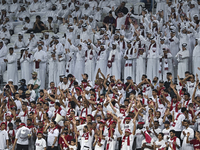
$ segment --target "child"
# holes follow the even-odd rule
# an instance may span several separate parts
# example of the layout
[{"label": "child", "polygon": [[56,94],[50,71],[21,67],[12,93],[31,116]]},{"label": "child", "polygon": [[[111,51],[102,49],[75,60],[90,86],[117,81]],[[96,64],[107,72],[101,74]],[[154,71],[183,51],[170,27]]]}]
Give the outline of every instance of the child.
[{"label": "child", "polygon": [[65,135],[61,135],[61,136],[63,139],[65,143],[69,148],[69,150],[77,150],[77,135],[75,135],[76,139],[72,139],[71,142],[71,144],[68,144],[64,136]]},{"label": "child", "polygon": [[46,150],[46,141],[41,137],[43,137],[43,133],[39,131],[37,134],[37,138],[35,143],[36,149],[37,150]]}]

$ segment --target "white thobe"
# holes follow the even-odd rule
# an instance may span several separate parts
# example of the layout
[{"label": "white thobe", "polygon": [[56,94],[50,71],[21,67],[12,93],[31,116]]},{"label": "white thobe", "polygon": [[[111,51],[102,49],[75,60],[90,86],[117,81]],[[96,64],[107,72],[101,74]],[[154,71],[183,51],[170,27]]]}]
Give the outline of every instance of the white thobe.
[{"label": "white thobe", "polygon": [[32,72],[31,64],[30,64],[32,61],[32,54],[28,54],[26,57],[25,52],[23,52],[23,54],[20,60],[21,66],[21,78],[26,80],[27,83],[31,78],[31,70]]},{"label": "white thobe", "polygon": [[5,44],[3,44],[3,46],[0,50],[0,75],[2,75],[6,69],[6,65],[4,61],[4,60],[6,56],[8,51],[7,48]]},{"label": "white thobe", "polygon": [[141,82],[141,78],[144,73],[145,75],[146,67],[146,54],[144,51],[143,55],[138,55],[137,59],[136,60],[136,84],[139,84]]},{"label": "white thobe", "polygon": [[198,74],[200,77],[200,70],[198,70],[198,67],[200,67],[199,65],[200,63],[200,40],[198,40],[198,45],[194,48],[193,53],[193,73],[194,75]]},{"label": "white thobe", "polygon": [[67,76],[69,73],[74,74],[75,60],[75,53],[70,51],[69,53],[65,54],[66,56],[65,55],[66,59],[66,70],[65,75]]},{"label": "white thobe", "polygon": [[45,51],[42,50],[38,51],[34,54],[33,60],[39,61],[37,60],[40,59],[41,61],[39,64],[39,68],[36,68],[36,65],[34,65],[34,72],[35,70],[38,74],[38,78],[41,80],[41,84],[40,89],[44,89],[45,87],[46,71],[46,67],[47,55]]},{"label": "white thobe", "polygon": [[99,68],[100,68],[102,73],[105,75],[106,75],[107,69],[108,55],[108,50],[107,49],[103,51],[99,51],[97,57],[96,67],[95,72],[95,76],[97,73]]},{"label": "white thobe", "polygon": [[91,81],[94,81],[95,75],[94,73],[96,72],[94,72],[95,68],[95,63],[96,59],[95,61],[96,52],[95,50],[89,49],[85,51],[85,73],[89,74],[88,75],[88,79]]},{"label": "white thobe", "polygon": [[162,77],[163,81],[167,81],[167,72],[171,72],[173,75],[173,70],[172,57],[171,53],[167,53],[167,58],[162,58]]},{"label": "white thobe", "polygon": [[50,55],[48,60],[49,64],[48,66],[49,80],[49,84],[48,84],[49,86],[51,82],[52,82],[56,83],[54,84],[57,85],[57,60],[54,60]]},{"label": "white thobe", "polygon": [[158,71],[159,73],[158,68],[158,63],[159,65],[158,56],[159,52],[156,45],[158,44],[155,43],[153,44],[152,45],[151,43],[150,48],[148,52],[147,59],[147,73],[146,73],[148,77],[148,79],[153,80],[154,77],[158,76]]},{"label": "white thobe", "polygon": [[179,51],[176,56],[178,61],[178,74],[180,78],[184,78],[185,76],[185,72],[188,71],[189,56],[189,51],[187,50],[183,50],[185,51]]},{"label": "white thobe", "polygon": [[[182,150],[193,150],[193,146],[189,143],[186,142],[187,138],[187,134],[189,132],[190,133],[189,140],[189,141],[193,139],[194,137],[194,130],[192,128],[188,127],[187,129],[183,129],[181,133],[181,138],[183,141],[182,146]],[[183,131],[184,132],[186,133],[186,136],[183,135]]]},{"label": "white thobe", "polygon": [[[121,53],[119,48],[114,49],[113,51],[113,49],[110,51],[108,60],[108,64],[109,64],[110,61],[112,65],[111,67],[108,66],[107,69],[107,74],[114,75],[115,75],[116,80],[117,79],[120,79],[121,75],[121,71],[120,73],[121,67],[120,69],[121,64],[120,66],[121,60]],[[113,55],[114,57],[113,62],[112,59]]]},{"label": "white thobe", "polygon": [[76,59],[74,74],[77,80],[80,81],[82,80],[82,74],[84,74],[85,62],[85,50],[83,48],[80,50],[76,47],[73,45],[72,46],[71,44],[70,49],[72,49],[77,52],[76,55]]},{"label": "white thobe", "polygon": [[124,58],[126,56],[129,58],[125,60],[124,75],[124,79],[128,77],[129,76],[133,77],[132,78],[134,82],[135,80],[135,61],[134,63],[132,62],[136,60],[134,60],[136,57],[136,53],[135,53],[133,48],[129,48],[131,49],[127,49],[124,54]]},{"label": "white thobe", "polygon": [[14,52],[11,56],[9,53],[6,57],[7,61],[8,59],[7,66],[7,80],[12,79],[13,79],[13,85],[17,85],[18,81],[18,76],[17,71],[18,73],[17,64],[17,54],[15,53]]}]

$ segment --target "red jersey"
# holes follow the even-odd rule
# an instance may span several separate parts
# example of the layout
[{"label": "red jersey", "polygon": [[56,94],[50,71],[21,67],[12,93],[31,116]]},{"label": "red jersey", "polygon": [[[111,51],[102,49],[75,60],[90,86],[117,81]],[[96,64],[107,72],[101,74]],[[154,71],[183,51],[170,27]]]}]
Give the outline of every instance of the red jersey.
[{"label": "red jersey", "polygon": [[[65,143],[62,137],[60,137],[59,140],[59,144],[63,145],[62,146],[62,148],[67,148],[68,147]],[[67,144],[70,144],[70,141],[74,138],[70,135],[66,135],[68,136],[65,136],[65,140],[69,143]]]},{"label": "red jersey", "polygon": [[190,141],[190,144],[192,144],[194,148],[194,150],[198,150],[197,149],[199,150],[200,148],[200,141],[196,139],[194,139]]}]

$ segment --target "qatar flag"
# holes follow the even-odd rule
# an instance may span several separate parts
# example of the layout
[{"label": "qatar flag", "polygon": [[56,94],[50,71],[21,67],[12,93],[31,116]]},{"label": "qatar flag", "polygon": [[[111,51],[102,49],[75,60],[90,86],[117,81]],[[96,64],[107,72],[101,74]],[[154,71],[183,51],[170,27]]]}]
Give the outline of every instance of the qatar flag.
[{"label": "qatar flag", "polygon": [[152,139],[148,133],[149,132],[145,131],[145,138],[147,143],[151,143],[151,139]]}]

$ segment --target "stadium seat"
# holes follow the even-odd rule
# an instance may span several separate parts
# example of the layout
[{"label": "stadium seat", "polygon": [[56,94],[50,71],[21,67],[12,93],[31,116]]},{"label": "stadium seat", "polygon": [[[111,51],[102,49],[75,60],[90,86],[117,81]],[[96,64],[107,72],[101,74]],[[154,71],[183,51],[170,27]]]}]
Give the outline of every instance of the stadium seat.
[{"label": "stadium seat", "polygon": [[25,33],[23,36],[23,38],[26,45],[30,37],[30,34],[29,33]]},{"label": "stadium seat", "polygon": [[14,29],[14,34],[18,34],[21,30],[22,32],[23,25],[17,25]]},{"label": "stadium seat", "polygon": [[31,16],[30,21],[31,22],[35,22],[36,20],[36,15],[32,15],[34,16]]},{"label": "stadium seat", "polygon": [[16,40],[18,40],[18,34],[13,34],[10,39],[10,43],[15,43]]}]

